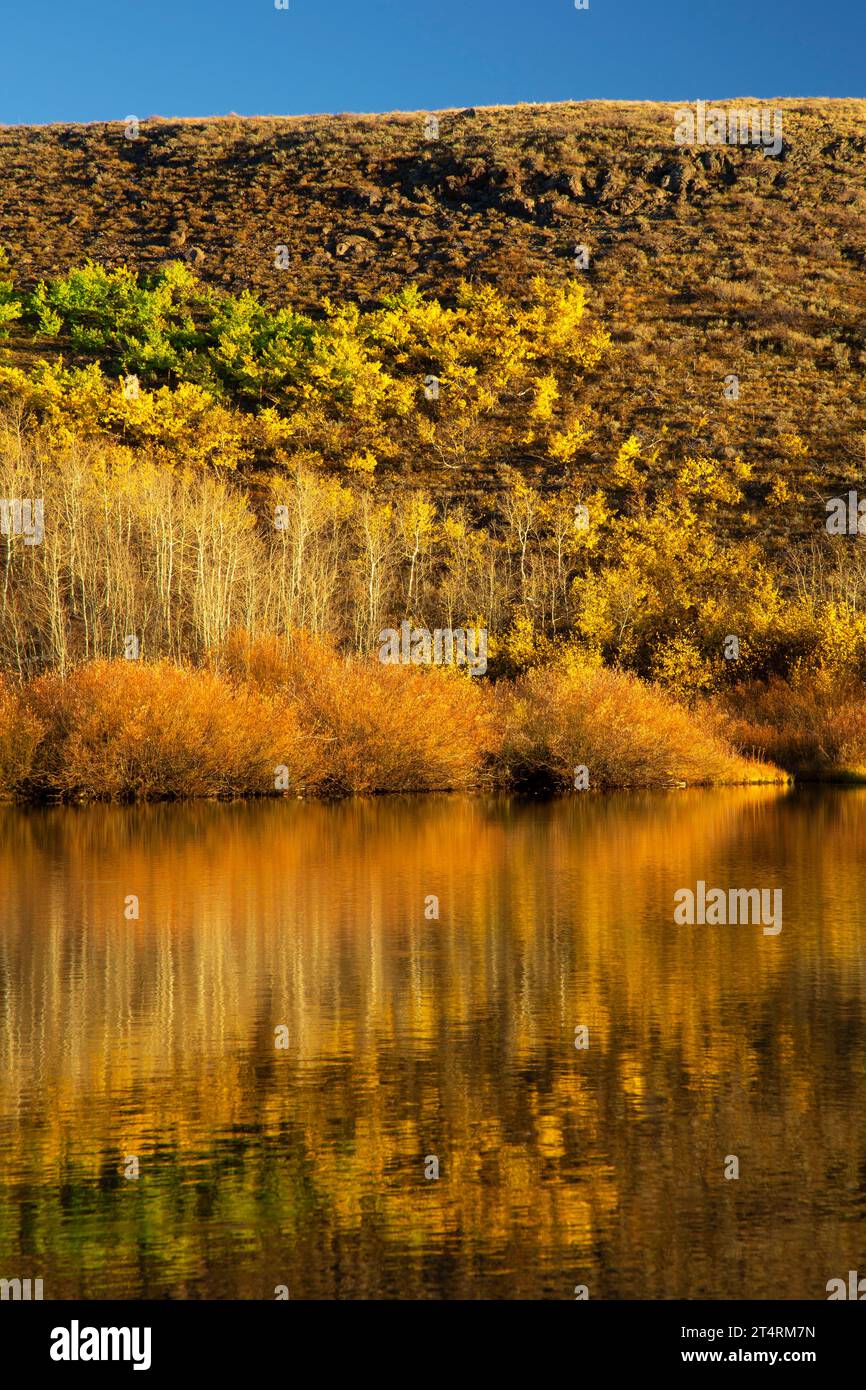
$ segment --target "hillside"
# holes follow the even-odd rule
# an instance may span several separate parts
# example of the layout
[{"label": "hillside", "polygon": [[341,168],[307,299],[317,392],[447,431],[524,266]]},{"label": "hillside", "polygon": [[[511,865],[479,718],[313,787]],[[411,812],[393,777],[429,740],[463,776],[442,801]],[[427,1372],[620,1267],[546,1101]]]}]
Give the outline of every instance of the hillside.
[{"label": "hillside", "polygon": [[[267,302],[318,312],[325,295],[369,308],[410,280],[447,303],[461,277],[490,283],[518,297],[532,275],[583,277],[590,312],[610,330],[616,351],[587,377],[581,395],[594,411],[592,440],[574,467],[603,484],[618,446],[633,432],[647,445],[664,437],[664,459],[700,453],[723,460],[740,456],[754,467],[742,523],[783,532],[810,531],[834,488],[861,480],[866,449],[866,102],[781,101],[785,139],[777,158],[750,147],[677,145],[673,105],[585,103],[440,112],[438,138],[430,139],[425,113],[375,116],[185,120],[143,119],[134,140],[124,124],[0,129],[0,238],[23,288],[91,259],[146,271],[183,257],[203,280],[235,292],[251,287]],[[468,497],[484,495],[490,480],[479,470],[456,475],[426,460],[422,482]],[[557,485],[565,469],[527,457],[524,468],[541,486]],[[25,364],[35,350],[25,332],[12,330],[11,361]],[[723,382],[731,372],[739,376],[740,400],[726,401]],[[589,249],[589,268],[574,272],[577,245]],[[288,247],[288,269],[274,268],[276,246]]]},{"label": "hillside", "polygon": [[[786,102],[777,148],[678,144],[675,106],[600,103],[372,117],[188,121],[0,130],[0,733],[0,783],[18,794],[124,794],[247,787],[246,764],[273,765],[267,701],[291,697],[272,712],[280,746],[323,738],[323,788],[465,785],[495,774],[509,784],[564,784],[598,734],[600,749],[622,742],[610,785],[753,777],[738,754],[806,775],[861,775],[866,688],[866,541],[825,527],[827,500],[866,483],[864,252],[866,245],[866,102]],[[384,639],[419,624],[421,663],[437,632],[476,633],[496,689],[476,698],[476,682],[419,683]],[[218,705],[228,742],[189,779]],[[435,749],[462,727],[475,762],[457,767]],[[92,768],[73,788],[62,770]],[[409,729],[421,740],[404,768]]]}]

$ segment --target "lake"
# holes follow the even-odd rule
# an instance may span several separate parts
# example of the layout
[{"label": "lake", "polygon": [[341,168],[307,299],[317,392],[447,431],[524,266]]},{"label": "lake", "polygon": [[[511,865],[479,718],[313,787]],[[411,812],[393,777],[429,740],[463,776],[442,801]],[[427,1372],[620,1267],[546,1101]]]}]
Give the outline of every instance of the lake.
[{"label": "lake", "polygon": [[[866,1263],[866,789],[751,788],[523,801],[501,796],[35,809],[0,807],[0,1277],[42,1277],[46,1298],[273,1298],[278,1287],[292,1298],[572,1298],[581,1286],[594,1298],[826,1298],[826,1282]],[[768,935],[759,923],[676,925],[673,895],[695,885],[782,890],[782,931]]]}]

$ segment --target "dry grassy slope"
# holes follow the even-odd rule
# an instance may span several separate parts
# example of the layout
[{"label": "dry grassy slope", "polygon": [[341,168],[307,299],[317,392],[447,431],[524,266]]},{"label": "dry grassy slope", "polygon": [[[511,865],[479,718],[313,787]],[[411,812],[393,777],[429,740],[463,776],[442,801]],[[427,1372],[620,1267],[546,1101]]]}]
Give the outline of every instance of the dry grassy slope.
[{"label": "dry grassy slope", "polygon": [[[87,256],[146,269],[185,254],[204,277],[233,289],[251,285],[270,301],[312,306],[325,294],[372,301],[409,278],[446,298],[459,276],[478,276],[518,291],[530,273],[568,274],[576,243],[591,248],[590,303],[614,331],[618,355],[587,387],[599,419],[594,452],[582,465],[594,474],[606,469],[612,447],[630,430],[652,439],[666,425],[675,451],[743,452],[764,480],[783,463],[781,435],[797,432],[808,442],[815,471],[830,484],[864,475],[866,274],[866,101],[782,101],[785,149],[777,159],[750,147],[680,147],[674,141],[674,105],[583,103],[441,112],[439,140],[424,139],[424,114],[243,119],[143,120],[137,140],[126,140],[123,124],[0,129],[0,237],[28,281],[65,269]],[[722,378],[733,371],[741,378],[741,401],[725,403]],[[276,244],[290,247],[294,270],[273,269]],[[773,521],[756,486],[751,520]],[[812,482],[813,511],[828,491]],[[484,486],[478,477],[464,480],[469,492]]]}]

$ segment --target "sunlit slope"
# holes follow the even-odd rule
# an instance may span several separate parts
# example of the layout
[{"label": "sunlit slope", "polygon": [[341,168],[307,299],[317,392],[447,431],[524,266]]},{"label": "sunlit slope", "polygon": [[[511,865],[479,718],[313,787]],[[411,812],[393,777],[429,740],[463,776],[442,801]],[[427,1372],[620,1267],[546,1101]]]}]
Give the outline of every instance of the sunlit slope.
[{"label": "sunlit slope", "polygon": [[[866,102],[798,101],[761,103],[782,112],[784,139],[777,158],[751,146],[676,144],[676,107],[662,104],[573,103],[439,113],[438,139],[423,114],[169,121],[0,129],[0,239],[25,281],[63,272],[86,257],[151,271],[165,260],[184,256],[205,280],[237,291],[250,286],[270,302],[316,309],[325,294],[369,305],[411,280],[446,300],[463,277],[519,292],[533,273],[564,277],[573,269],[576,245],[588,248],[586,280],[593,309],[612,329],[619,354],[585,384],[599,424],[582,464],[600,463],[633,430],[649,442],[666,429],[673,453],[741,454],[757,464],[750,505],[761,509],[767,524],[788,530],[814,498],[863,464],[864,245],[866,241]],[[484,475],[452,473],[430,456],[427,480],[450,492],[483,492]],[[561,467],[526,456],[525,471],[555,481]],[[724,378],[739,376],[739,401],[725,400]],[[26,358],[29,344],[19,337],[14,353]]]}]

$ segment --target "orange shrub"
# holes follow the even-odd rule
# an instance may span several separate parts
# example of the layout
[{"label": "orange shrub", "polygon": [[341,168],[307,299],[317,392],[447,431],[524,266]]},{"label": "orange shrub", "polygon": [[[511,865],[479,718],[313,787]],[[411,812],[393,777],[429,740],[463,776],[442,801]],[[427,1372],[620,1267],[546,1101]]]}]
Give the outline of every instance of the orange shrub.
[{"label": "orange shrub", "polygon": [[569,672],[550,669],[535,670],[498,694],[504,731],[496,762],[497,774],[512,785],[564,790],[574,786],[576,766],[587,767],[590,787],[649,787],[688,783],[736,783],[779,780],[777,769],[741,758],[722,738],[707,730],[696,717],[667,694],[627,673],[600,668]]},{"label": "orange shrub", "polygon": [[308,784],[322,794],[445,790],[475,786],[481,780],[492,737],[492,704],[482,680],[451,669],[383,664],[373,657],[346,657],[337,652],[330,640],[298,631],[285,643],[270,637],[251,640],[244,634],[234,634],[215,656],[219,665],[236,679],[249,680],[262,690],[283,692],[296,706],[314,761]]},{"label": "orange shrub", "polygon": [[765,684],[741,685],[711,703],[709,709],[719,731],[743,752],[768,758],[784,768],[805,776],[829,777],[836,776],[866,777],[866,686],[852,678],[841,678],[822,671],[787,682],[777,678]]},{"label": "orange shrub", "polygon": [[287,687],[291,670],[291,665],[287,640],[270,634],[254,637],[244,630],[236,630],[218,647],[209,654],[211,666],[236,683],[248,683],[260,690],[272,694]]},{"label": "orange shrub", "polygon": [[204,796],[274,792],[276,767],[288,767],[290,785],[301,785],[305,774],[305,749],[293,708],[252,688],[233,685],[214,672],[185,669],[163,662],[153,665],[123,661],[99,661],[77,668],[65,679],[51,673],[34,680],[26,691],[26,705],[45,730],[33,760],[29,781],[32,791],[82,797]]},{"label": "orange shrub", "polygon": [[20,693],[12,687],[0,675],[0,795],[7,795],[15,793],[26,784],[31,771],[34,755],[44,729],[39,720],[24,707]]},{"label": "orange shrub", "polygon": [[382,664],[374,658],[345,658],[328,645],[298,633],[289,648],[287,684],[321,759],[314,781],[320,791],[339,794],[380,791],[425,791],[464,788],[476,785],[481,778],[492,737],[491,702],[479,679],[453,670]]},{"label": "orange shrub", "polygon": [[[597,667],[544,668],[498,687],[454,669],[382,664],[374,658],[344,658],[327,642],[296,632],[289,642],[235,635],[214,654],[210,668],[197,670],[161,663],[95,661],[74,669],[66,678],[46,673],[16,693],[0,684],[0,788],[31,796],[132,798],[267,794],[282,788],[324,795],[464,789],[487,785],[571,789],[576,766],[587,765],[591,787],[779,780],[777,768],[740,757],[705,715],[699,718],[668,695],[633,676]],[[275,780],[285,766],[285,783]]]},{"label": "orange shrub", "polygon": [[[65,679],[54,673],[33,679],[22,696],[32,734],[30,753],[13,781],[30,796],[132,798],[264,794],[274,792],[276,768],[286,766],[289,788],[331,795],[384,791],[435,790],[474,786],[480,780],[491,737],[489,702],[468,676],[450,671],[384,666],[372,659],[344,659],[328,644],[298,633],[290,644],[236,635],[215,655],[210,669],[195,670],[162,663],[96,661],[74,669]],[[3,756],[3,707],[0,703],[0,760]]]}]

